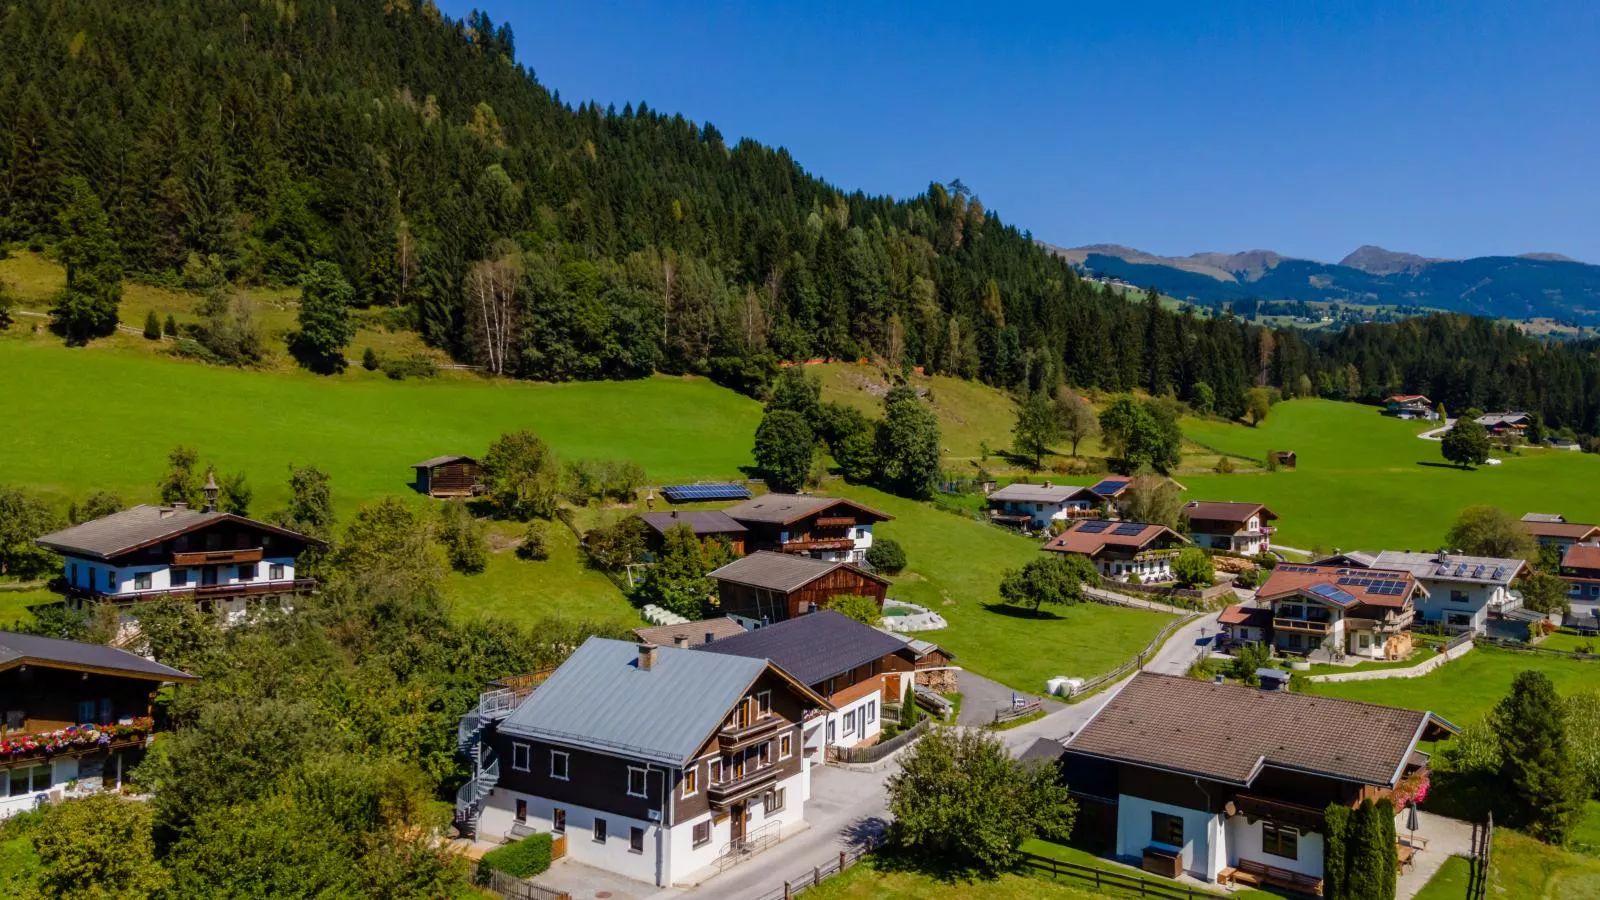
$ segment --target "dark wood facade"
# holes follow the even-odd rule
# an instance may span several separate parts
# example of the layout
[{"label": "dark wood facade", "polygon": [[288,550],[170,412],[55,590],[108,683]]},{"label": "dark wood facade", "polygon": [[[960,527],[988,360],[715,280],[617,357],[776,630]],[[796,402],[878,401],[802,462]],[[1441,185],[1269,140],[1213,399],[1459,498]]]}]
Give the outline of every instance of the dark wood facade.
[{"label": "dark wood facade", "polygon": [[762,550],[806,554],[853,550],[856,545],[856,530],[858,526],[870,526],[889,518],[850,502],[841,500],[825,508],[785,523],[780,523],[739,518],[740,523],[748,529],[746,547],[751,552]]},{"label": "dark wood facade", "polygon": [[151,715],[154,694],[161,682],[103,673],[58,669],[32,664],[0,671],[0,738],[45,732],[82,724],[112,724],[125,717],[146,717]]},{"label": "dark wood facade", "polygon": [[881,609],[888,584],[860,570],[842,565],[793,590],[782,591],[722,580],[718,580],[718,600],[722,614],[776,622],[802,615],[814,605],[820,608],[836,596],[857,595],[871,597]]},{"label": "dark wood facade", "polygon": [[[487,738],[501,762],[500,787],[550,800],[557,806],[571,804],[643,821],[659,810],[663,826],[671,827],[711,812],[719,818],[742,813],[748,803],[757,802],[776,785],[800,771],[802,755],[800,725],[808,710],[796,688],[769,669],[751,688],[715,733],[710,734],[690,765],[680,769],[583,748],[494,733]],[[644,770],[645,796],[629,795],[630,769]],[[553,753],[567,753],[568,778],[551,777]],[[516,769],[517,745],[527,746],[527,771]],[[693,778],[694,791],[685,796],[687,778]]]},{"label": "dark wood facade", "polygon": [[482,479],[481,465],[474,459],[467,457],[457,457],[444,461],[431,462],[414,466],[416,477],[415,487],[418,491],[432,497],[440,498],[472,496],[478,492]]}]

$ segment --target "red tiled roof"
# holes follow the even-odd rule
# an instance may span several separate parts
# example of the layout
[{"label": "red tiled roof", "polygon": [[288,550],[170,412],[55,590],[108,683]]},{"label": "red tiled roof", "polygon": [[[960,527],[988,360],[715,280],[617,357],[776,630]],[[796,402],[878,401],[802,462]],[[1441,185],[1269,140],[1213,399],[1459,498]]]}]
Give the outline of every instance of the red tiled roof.
[{"label": "red tiled roof", "polygon": [[1567,550],[1562,562],[1562,566],[1579,569],[1600,569],[1600,547],[1585,545],[1573,545]]},{"label": "red tiled roof", "polygon": [[1400,395],[1396,394],[1386,398],[1386,402],[1390,402],[1407,403],[1417,401],[1425,401],[1430,399],[1424,395],[1416,394],[1406,394]]},{"label": "red tiled roof", "polygon": [[1219,623],[1224,626],[1241,625],[1266,628],[1271,625],[1272,615],[1272,609],[1265,607],[1250,607],[1242,605],[1233,605],[1226,608],[1219,616]]},{"label": "red tiled roof", "polygon": [[1264,520],[1275,520],[1279,517],[1260,503],[1228,501],[1189,501],[1183,509],[1183,514],[1192,520],[1222,521],[1243,523],[1259,512]]},{"label": "red tiled roof", "polygon": [[1577,541],[1587,540],[1597,532],[1600,532],[1600,526],[1583,523],[1553,522],[1522,520],[1520,524],[1526,532],[1536,537],[1568,538]]},{"label": "red tiled roof", "polygon": [[[1368,569],[1357,569],[1291,564],[1280,564],[1257,592],[1258,599],[1269,600],[1307,591],[1318,585],[1326,585],[1351,596],[1362,605],[1391,608],[1402,608],[1417,588],[1417,582],[1411,573]],[[1401,583],[1403,587],[1400,593],[1375,592],[1376,582],[1387,584]]]},{"label": "red tiled roof", "polygon": [[[1107,546],[1136,550],[1142,550],[1165,534],[1187,544],[1187,539],[1163,525],[1119,522],[1095,519],[1077,521],[1066,531],[1046,543],[1042,549],[1054,552],[1077,553],[1093,557]],[[1116,534],[1120,526],[1139,525],[1140,531],[1129,534]]]}]

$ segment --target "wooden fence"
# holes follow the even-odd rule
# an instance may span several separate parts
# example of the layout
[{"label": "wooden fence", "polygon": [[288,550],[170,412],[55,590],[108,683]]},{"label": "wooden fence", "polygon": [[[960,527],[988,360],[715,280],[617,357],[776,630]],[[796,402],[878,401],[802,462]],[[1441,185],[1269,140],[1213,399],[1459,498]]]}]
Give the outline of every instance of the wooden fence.
[{"label": "wooden fence", "polygon": [[837,856],[792,879],[787,879],[782,886],[754,899],[757,900],[790,900],[826,880],[845,871],[884,842],[885,837],[880,834],[869,838],[857,847],[839,852]]},{"label": "wooden fence", "polygon": [[1095,868],[1028,853],[1023,853],[1023,867],[1041,875],[1047,874],[1055,881],[1063,877],[1074,879],[1087,885],[1092,884],[1098,893],[1108,889],[1137,894],[1141,897],[1161,898],[1161,900],[1214,900],[1218,895],[1211,890],[1183,885],[1171,880],[1152,880],[1135,875]]},{"label": "wooden fence", "polygon": [[994,714],[993,724],[998,725],[1013,721],[1039,712],[1043,709],[1042,701],[1036,698],[1032,698],[1021,704],[1014,704],[1008,707],[997,708]]},{"label": "wooden fence", "polygon": [[1482,635],[1477,635],[1475,641],[1488,644],[1498,648],[1521,652],[1587,661],[1600,659],[1600,654],[1594,654],[1545,648],[1537,645],[1519,641]]},{"label": "wooden fence", "polygon": [[1073,689],[1065,699],[1069,701],[1093,692],[1106,684],[1120,679],[1132,671],[1142,667],[1148,656],[1160,647],[1175,630],[1193,620],[1194,615],[1180,619],[1175,619],[1167,623],[1138,654],[1111,671],[1090,679]]},{"label": "wooden fence", "polygon": [[491,891],[508,900],[572,900],[571,895],[565,892],[549,889],[529,881],[498,871],[492,873],[488,886]]},{"label": "wooden fence", "polygon": [[830,747],[827,753],[839,762],[852,764],[871,763],[880,760],[926,733],[932,725],[932,719],[924,718],[908,729],[887,740],[865,747],[835,748]]},{"label": "wooden fence", "polygon": [[1492,859],[1493,819],[1491,811],[1483,825],[1474,824],[1472,828],[1469,880],[1465,900],[1485,900],[1488,889]]}]

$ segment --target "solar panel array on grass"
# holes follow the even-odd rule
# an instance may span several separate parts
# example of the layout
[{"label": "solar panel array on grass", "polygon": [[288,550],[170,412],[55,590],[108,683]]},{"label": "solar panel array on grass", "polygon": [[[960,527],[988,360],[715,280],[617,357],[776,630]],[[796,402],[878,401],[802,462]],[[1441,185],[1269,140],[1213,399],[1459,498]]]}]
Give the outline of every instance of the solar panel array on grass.
[{"label": "solar panel array on grass", "polygon": [[674,503],[704,501],[737,500],[751,498],[751,492],[742,485],[734,483],[698,483],[694,484],[664,486],[661,491],[668,501]]}]

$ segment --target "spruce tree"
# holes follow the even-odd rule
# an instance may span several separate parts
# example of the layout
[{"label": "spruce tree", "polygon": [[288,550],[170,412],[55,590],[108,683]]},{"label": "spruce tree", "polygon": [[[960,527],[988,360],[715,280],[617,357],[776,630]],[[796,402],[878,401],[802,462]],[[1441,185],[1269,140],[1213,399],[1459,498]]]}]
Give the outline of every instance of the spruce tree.
[{"label": "spruce tree", "polygon": [[1500,807],[1506,814],[1504,823],[1549,843],[1562,845],[1581,814],[1588,793],[1569,749],[1563,707],[1549,676],[1540,671],[1526,670],[1515,675],[1510,692],[1496,706],[1491,720],[1500,742],[1499,782],[1503,795]]},{"label": "spruce tree", "polygon": [[71,345],[84,345],[92,338],[112,335],[118,323],[117,309],[122,297],[120,252],[115,244],[102,203],[85,178],[75,176],[64,181],[65,206],[57,219],[58,239],[56,253],[66,270],[66,283],[52,307],[52,326]]},{"label": "spruce tree", "polygon": [[301,366],[320,374],[335,374],[343,371],[347,363],[343,352],[355,335],[356,328],[350,317],[349,307],[354,299],[354,292],[335,264],[322,262],[316,264],[301,280],[301,296],[297,331],[290,336],[289,349]]},{"label": "spruce tree", "polygon": [[1395,820],[1396,813],[1392,799],[1385,797],[1375,803],[1375,818],[1380,830],[1381,848],[1384,852],[1384,863],[1379,870],[1378,897],[1382,900],[1393,900],[1396,894],[1398,871],[1398,859],[1397,836]]},{"label": "spruce tree", "polygon": [[1348,894],[1347,872],[1351,835],[1352,814],[1348,806],[1337,803],[1330,803],[1324,813],[1324,900],[1347,900]]}]

